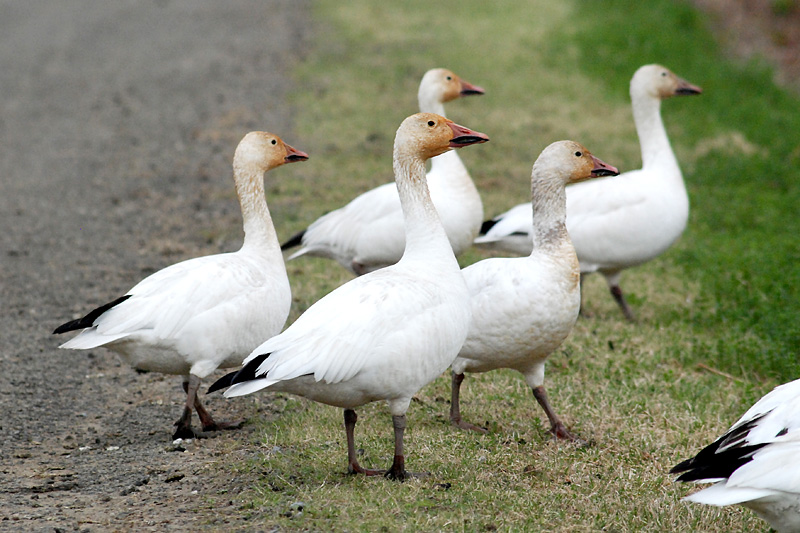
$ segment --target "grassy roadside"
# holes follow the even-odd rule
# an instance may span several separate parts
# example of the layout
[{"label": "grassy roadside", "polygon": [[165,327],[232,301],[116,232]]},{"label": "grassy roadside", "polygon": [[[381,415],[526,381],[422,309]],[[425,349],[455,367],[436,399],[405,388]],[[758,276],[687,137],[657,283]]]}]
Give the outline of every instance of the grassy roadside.
[{"label": "grassy roadside", "polygon": [[[550,359],[546,384],[556,410],[592,446],[582,448],[550,442],[540,411],[522,380],[509,371],[467,377],[462,405],[465,418],[489,425],[491,434],[480,436],[455,431],[446,422],[450,382],[446,375],[421,391],[408,413],[408,468],[433,472],[429,479],[401,484],[344,476],[345,452],[340,410],[285,396],[276,397],[276,416],[264,421],[257,443],[264,452],[257,462],[236,466],[262,472],[262,483],[251,492],[253,523],[288,530],[421,530],[720,531],[769,529],[749,511],[700,507],[679,502],[690,488],[673,484],[667,470],[725,429],[747,406],[774,385],[799,375],[798,274],[797,164],[800,157],[798,100],[773,87],[768,70],[759,65],[736,66],[726,61],[706,31],[703,19],[685,4],[667,0],[633,4],[622,0],[455,4],[418,1],[397,4],[357,1],[315,3],[317,40],[307,60],[297,68],[297,145],[313,155],[299,179],[268,192],[279,235],[287,236],[366,189],[391,180],[391,144],[397,124],[416,109],[416,88],[425,69],[443,65],[487,89],[487,95],[448,104],[448,117],[490,135],[492,142],[460,152],[483,196],[487,217],[527,198],[531,164],[544,146],[563,137],[578,140],[607,162],[628,170],[641,164],[626,88],[632,74],[639,65],[659,61],[706,90],[703,96],[665,102],[662,113],[689,187],[692,209],[688,232],[665,257],[626,274],[622,280],[641,322],[624,324],[601,279],[590,279],[585,296],[594,317],[580,321],[563,348]],[[303,259],[288,264],[296,302],[290,319],[351,276],[330,261]],[[356,437],[366,466],[384,467],[391,461],[391,425],[384,404],[361,408]],[[461,259],[466,265],[484,256],[475,249]]]}]

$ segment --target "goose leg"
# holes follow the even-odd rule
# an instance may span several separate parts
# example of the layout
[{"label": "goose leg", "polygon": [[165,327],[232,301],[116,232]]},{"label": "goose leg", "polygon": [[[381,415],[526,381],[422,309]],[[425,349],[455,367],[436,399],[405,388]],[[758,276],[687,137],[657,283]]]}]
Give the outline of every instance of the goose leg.
[{"label": "goose leg", "polygon": [[[206,433],[220,430],[237,429],[241,428],[243,422],[235,423],[222,421],[217,423],[202,404],[197,394],[201,381],[199,377],[190,373],[189,380],[183,382],[183,388],[187,396],[183,414],[175,424],[178,428],[173,436],[174,439],[181,438],[198,438],[207,437]],[[191,427],[191,422],[192,408],[196,411],[200,419],[202,426],[202,432],[195,432]]]},{"label": "goose leg", "polygon": [[452,372],[451,389],[451,396],[450,419],[451,423],[457,427],[463,429],[475,431],[483,433],[488,433],[487,429],[469,423],[462,420],[460,413],[460,406],[459,402],[460,392],[460,388],[465,376],[463,373],[459,374]]},{"label": "goose leg", "polygon": [[357,460],[354,441],[354,430],[357,420],[357,415],[355,411],[351,409],[344,409],[344,422],[346,434],[348,453],[348,473],[353,474],[363,474],[368,476],[383,475],[386,471],[365,469],[360,466]]},{"label": "goose leg", "polygon": [[626,319],[631,322],[635,322],[635,318],[633,313],[624,297],[621,289],[619,285],[615,284],[610,286],[610,292],[622,311]]},{"label": "goose leg", "polygon": [[216,422],[202,404],[198,396],[195,396],[195,400],[194,407],[200,419],[203,432],[210,432],[224,430],[233,430],[240,429],[244,425],[244,421],[235,422],[225,421]]},{"label": "goose leg", "polygon": [[404,461],[404,449],[403,445],[404,431],[406,427],[406,419],[405,415],[392,415],[395,438],[395,444],[394,459],[392,465],[389,470],[384,475],[389,479],[400,481],[404,481],[410,477],[425,477],[429,475],[428,473],[410,473],[405,470]]},{"label": "goose leg", "polygon": [[[176,430],[173,435],[173,439],[191,439],[196,437],[195,433],[191,426],[191,419],[197,392],[199,385],[199,378],[190,375],[189,380],[183,382],[183,388],[186,394],[186,399],[183,412],[180,418],[175,422]],[[196,381],[193,386],[192,381],[194,377]]]},{"label": "goose leg", "polygon": [[627,320],[631,322],[636,321],[633,313],[624,297],[622,290],[620,287],[619,283],[621,276],[621,271],[603,271],[602,273],[606,280],[610,292],[612,296],[617,303]]},{"label": "goose leg", "polygon": [[554,435],[554,438],[559,439],[581,442],[583,441],[568,431],[566,427],[550,406],[546,392],[543,386],[538,386],[536,387],[532,387],[533,394],[537,401],[545,412],[551,424],[550,432]]},{"label": "goose leg", "polygon": [[581,297],[579,311],[579,316],[586,318],[592,317],[592,313],[586,310],[583,304],[583,291],[584,281],[587,274],[581,272],[579,280],[580,290]]},{"label": "goose leg", "polygon": [[351,263],[352,270],[356,276],[360,276],[366,273],[367,273],[367,271],[364,265],[354,260]]}]

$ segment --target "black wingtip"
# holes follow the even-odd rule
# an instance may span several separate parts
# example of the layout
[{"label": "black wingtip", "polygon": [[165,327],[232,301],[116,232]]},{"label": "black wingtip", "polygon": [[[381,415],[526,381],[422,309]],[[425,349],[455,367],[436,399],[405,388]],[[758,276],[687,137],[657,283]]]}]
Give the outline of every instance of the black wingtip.
[{"label": "black wingtip", "polygon": [[482,223],[479,231],[479,235],[486,235],[491,228],[498,222],[496,219],[489,219],[491,220],[487,220]]},{"label": "black wingtip", "polygon": [[229,373],[215,381],[208,389],[207,394],[209,394],[228,387],[232,385],[234,379],[239,371],[235,371]]},{"label": "black wingtip", "polygon": [[669,474],[678,474],[690,469],[695,458],[691,458],[683,461],[679,463],[669,470]]},{"label": "black wingtip", "polygon": [[739,446],[718,452],[720,439],[699,452],[697,456],[686,460],[678,464],[669,471],[673,474],[682,473],[676,480],[681,482],[700,481],[710,479],[727,479],[738,469],[752,460],[755,453],[768,443],[762,443],[753,445]]},{"label": "black wingtip", "polygon": [[88,328],[94,325],[95,320],[101,316],[105,312],[123,302],[133,295],[128,294],[95,309],[83,317],[75,320],[70,321],[61,325],[54,330],[52,334],[61,334],[70,331]]},{"label": "black wingtip", "polygon": [[225,375],[212,384],[208,390],[208,394],[236,384],[257,379],[256,373],[260,365],[269,357],[270,353],[266,353],[255,357],[239,370]]},{"label": "black wingtip", "polygon": [[291,248],[298,246],[302,243],[302,239],[305,233],[305,229],[293,236],[288,240],[281,245],[281,250],[285,251]]},{"label": "black wingtip", "polygon": [[79,320],[74,320],[66,323],[59,326],[54,330],[52,334],[59,334],[74,330],[79,328],[74,325],[82,319],[77,319]]}]

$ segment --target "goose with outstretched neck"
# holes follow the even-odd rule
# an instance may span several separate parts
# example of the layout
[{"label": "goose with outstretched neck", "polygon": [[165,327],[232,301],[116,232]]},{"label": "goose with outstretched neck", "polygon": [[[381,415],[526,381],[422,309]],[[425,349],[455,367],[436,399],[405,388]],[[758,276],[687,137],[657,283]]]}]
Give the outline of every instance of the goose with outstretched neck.
[{"label": "goose with outstretched neck", "polygon": [[484,372],[508,367],[522,373],[534,396],[548,417],[551,431],[556,438],[576,440],[551,407],[543,384],[545,361],[568,336],[577,318],[580,306],[579,263],[565,224],[566,212],[565,186],[604,176],[615,176],[619,171],[592,155],[584,146],[572,141],[558,141],[544,149],[533,165],[531,177],[532,204],[527,205],[532,212],[533,249],[527,257],[491,258],[480,261],[462,270],[471,295],[472,317],[469,334],[452,368],[451,422],[458,427],[480,431],[484,429],[462,420],[460,412],[460,388],[466,372]]},{"label": "goose with outstretched neck", "polygon": [[[396,264],[358,277],[344,284],[315,303],[282,333],[259,346],[245,361],[241,370],[223,377],[210,387],[209,392],[227,387],[226,396],[237,396],[263,389],[293,393],[321,403],[343,408],[347,445],[349,472],[369,475],[384,474],[391,479],[404,480],[409,474],[405,469],[403,439],[407,410],[414,394],[441,374],[454,360],[467,335],[470,319],[469,292],[428,191],[425,176],[425,161],[451,149],[489,141],[487,136],[458,125],[436,114],[422,113],[405,118],[396,133],[393,156],[395,176],[405,222],[406,251]],[[363,468],[357,461],[354,438],[357,406],[385,399],[392,417],[395,439],[394,461],[387,472]]]},{"label": "goose with outstretched neck", "polygon": [[[265,132],[250,132],[243,138],[236,149],[233,161],[234,179],[243,217],[244,241],[239,251],[195,258],[169,266],[145,278],[123,296],[57,328],[55,334],[81,329],[79,334],[59,347],[67,349],[89,349],[103,346],[117,353],[135,369],[183,376],[186,399],[183,413],[177,422],[173,438],[188,438],[203,436],[210,431],[235,428],[238,424],[216,422],[202,404],[197,394],[200,381],[217,369],[238,366],[250,352],[267,338],[279,333],[286,321],[291,306],[291,292],[279,243],[265,199],[264,177],[266,172],[284,164],[308,159],[308,155],[287,145],[276,135]],[[191,424],[193,410],[197,412],[202,424],[202,432],[195,431]]]},{"label": "goose with outstretched neck", "polygon": [[[582,277],[597,271],[604,276],[611,294],[626,318],[633,322],[634,314],[625,298],[619,282],[623,271],[654,259],[671,247],[683,233],[688,222],[689,202],[682,174],[662,120],[660,109],[663,100],[675,96],[701,94],[701,88],[678,77],[668,69],[659,65],[645,65],[637,70],[630,82],[630,94],[634,121],[641,146],[642,168],[607,178],[567,187],[567,227],[580,262]],[[521,204],[485,223],[475,244],[526,255],[531,251],[531,213],[526,204]]]}]

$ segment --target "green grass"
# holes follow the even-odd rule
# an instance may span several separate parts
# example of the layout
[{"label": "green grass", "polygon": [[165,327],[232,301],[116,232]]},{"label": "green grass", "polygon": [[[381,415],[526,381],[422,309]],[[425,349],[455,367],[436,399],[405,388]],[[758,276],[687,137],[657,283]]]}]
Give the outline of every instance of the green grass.
[{"label": "green grass", "polygon": [[[259,459],[236,467],[261,473],[260,484],[245,495],[254,524],[285,530],[442,530],[697,531],[768,530],[765,524],[741,508],[715,509],[679,501],[692,488],[674,483],[667,470],[714,438],[772,386],[798,377],[800,259],[797,172],[800,157],[800,114],[797,97],[773,86],[769,69],[757,61],[742,66],[727,59],[707,30],[706,20],[685,3],[663,0],[634,3],[619,0],[435,3],[426,1],[396,2],[315,2],[316,42],[296,71],[296,138],[286,140],[311,154],[311,161],[297,167],[297,179],[267,193],[279,233],[286,237],[367,189],[390,180],[392,135],[403,118],[416,111],[416,88],[426,69],[443,65],[487,89],[487,95],[449,103],[448,117],[490,135],[492,142],[460,151],[482,194],[487,218],[527,198],[531,165],[544,146],[565,137],[582,142],[598,156],[624,170],[640,166],[639,146],[632,122],[627,88],[632,73],[642,64],[658,61],[704,89],[703,96],[666,101],[661,109],[689,189],[692,206],[689,227],[680,242],[659,259],[625,274],[622,283],[640,320],[635,325],[624,323],[601,278],[589,278],[584,299],[594,317],[580,320],[566,344],[549,360],[546,383],[553,405],[572,429],[592,444],[583,449],[550,441],[542,414],[520,377],[508,371],[466,377],[461,410],[467,420],[488,424],[492,433],[482,436],[455,431],[447,424],[449,378],[445,375],[421,391],[408,412],[407,467],[432,472],[431,478],[401,483],[347,476],[341,410],[286,396],[273,396],[278,414],[259,422]],[[295,301],[291,319],[350,276],[333,262],[303,258],[288,264]],[[391,462],[391,421],[384,404],[360,408],[356,435],[364,466],[385,467]],[[486,256],[473,249],[460,259],[466,265]],[[304,502],[301,516],[291,505]]]}]

